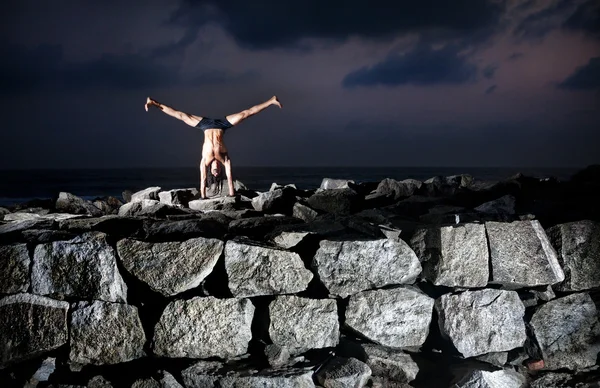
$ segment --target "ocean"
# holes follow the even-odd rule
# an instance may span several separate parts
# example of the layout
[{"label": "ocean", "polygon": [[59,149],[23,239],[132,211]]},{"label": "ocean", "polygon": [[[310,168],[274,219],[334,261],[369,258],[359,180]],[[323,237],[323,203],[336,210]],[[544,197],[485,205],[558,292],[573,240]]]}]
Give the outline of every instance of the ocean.
[{"label": "ocean", "polygon": [[[178,188],[199,187],[199,169],[191,168],[141,168],[119,169],[78,169],[0,170],[0,206],[8,206],[37,198],[56,198],[62,190],[87,199],[106,196],[113,196],[120,198],[124,190],[136,191],[153,186],[159,186],[165,190]],[[300,189],[311,189],[318,188],[323,178],[351,179],[357,182],[378,182],[386,178],[401,180],[411,178],[421,180],[425,180],[435,176],[445,176],[457,174],[469,174],[478,180],[502,180],[520,172],[526,175],[542,178],[547,177],[555,177],[562,181],[567,180],[581,168],[543,168],[495,167],[491,168],[473,167],[241,167],[233,166],[233,178],[240,181],[250,189],[261,191],[268,190],[273,182],[280,184],[294,183]]]}]

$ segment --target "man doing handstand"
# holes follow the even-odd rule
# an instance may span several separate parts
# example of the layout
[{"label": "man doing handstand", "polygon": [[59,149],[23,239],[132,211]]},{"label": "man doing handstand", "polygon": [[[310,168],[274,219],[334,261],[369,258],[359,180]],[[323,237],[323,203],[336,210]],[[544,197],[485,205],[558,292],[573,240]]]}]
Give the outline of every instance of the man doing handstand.
[{"label": "man doing handstand", "polygon": [[193,127],[196,127],[204,131],[204,141],[202,149],[202,158],[200,164],[200,193],[202,198],[206,198],[206,185],[207,169],[215,159],[224,165],[228,181],[229,193],[230,197],[234,195],[234,189],[233,180],[231,172],[231,161],[224,143],[223,138],[225,131],[249,117],[258,113],[271,105],[282,107],[276,96],[272,96],[274,97],[263,103],[237,113],[229,115],[221,119],[213,119],[189,114],[179,111],[160,103],[148,96],[145,106],[147,112],[149,106],[155,106],[167,114],[180,120]]}]

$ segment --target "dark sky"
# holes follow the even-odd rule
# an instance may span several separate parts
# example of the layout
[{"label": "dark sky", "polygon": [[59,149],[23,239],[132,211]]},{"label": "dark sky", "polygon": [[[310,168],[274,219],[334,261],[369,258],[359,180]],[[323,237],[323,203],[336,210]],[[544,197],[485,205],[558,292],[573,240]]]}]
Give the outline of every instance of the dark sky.
[{"label": "dark sky", "polygon": [[278,95],[285,109],[272,107],[228,131],[225,138],[234,166],[579,166],[600,162],[600,2],[596,0],[447,0],[394,1],[312,0],[125,1],[107,0],[98,2],[21,0],[4,2],[0,20],[0,169],[27,168],[197,166],[204,134],[154,109],[147,113],[142,109],[147,96],[191,114],[214,117],[231,114]]}]

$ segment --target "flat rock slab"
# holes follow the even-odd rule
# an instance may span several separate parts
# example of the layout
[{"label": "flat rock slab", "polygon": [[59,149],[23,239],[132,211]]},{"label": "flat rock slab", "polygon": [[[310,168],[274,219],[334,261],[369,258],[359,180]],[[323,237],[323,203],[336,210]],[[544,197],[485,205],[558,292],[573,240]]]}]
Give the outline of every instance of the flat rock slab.
[{"label": "flat rock slab", "polygon": [[513,370],[507,370],[490,371],[476,370],[469,373],[453,386],[457,388],[471,388],[475,387],[480,388],[525,388],[527,385],[526,377]]},{"label": "flat rock slab", "polygon": [[8,294],[26,292],[30,284],[30,262],[31,262],[26,244],[13,244],[0,246],[0,294]]},{"label": "flat rock slab", "polygon": [[220,388],[314,388],[315,386],[312,377],[312,370],[293,369],[285,371],[274,371],[268,370],[256,375],[247,376],[231,375],[223,377],[218,380]]},{"label": "flat rock slab", "polygon": [[236,201],[236,197],[216,197],[218,198],[207,199],[203,199],[193,200],[188,203],[188,207],[193,210],[201,211],[222,210],[235,210]]},{"label": "flat rock slab", "polygon": [[352,357],[349,358],[335,357],[318,370],[315,376],[320,385],[330,388],[363,387],[366,385],[371,375],[371,370],[368,365]]},{"label": "flat rock slab", "polygon": [[564,273],[559,264],[557,254],[538,220],[531,221],[516,221],[511,223],[489,222],[485,224],[490,246],[491,272],[491,283],[501,284],[513,288],[530,287],[542,285],[554,284],[564,280]]},{"label": "flat rock slab", "polygon": [[337,346],[339,339],[339,326],[337,304],[334,299],[310,299],[293,296],[278,296],[269,306],[270,323],[269,328],[269,335],[274,344],[287,348],[292,355],[302,353],[309,350]]},{"label": "flat rock slab", "polygon": [[130,239],[118,240],[117,251],[125,268],[137,278],[147,284],[154,290],[166,296],[172,296],[196,287],[211,273],[223,250],[224,243],[220,240],[199,237],[181,242],[149,243]]},{"label": "flat rock slab", "polygon": [[443,336],[448,338],[460,353],[465,357],[472,357],[492,352],[499,352],[506,351],[523,346],[526,336],[524,317],[525,309],[516,291],[485,289],[477,291],[468,291],[458,294],[446,294],[437,299],[435,305],[439,318],[439,326]]},{"label": "flat rock slab", "polygon": [[596,307],[590,296],[586,293],[579,293],[553,300],[538,308],[532,317],[530,323],[541,350],[546,369],[554,369],[567,368],[573,370],[578,370],[595,365],[597,356],[600,351],[600,326],[598,319]]},{"label": "flat rock slab", "polygon": [[67,313],[69,306],[68,302],[59,301],[48,298],[30,294],[17,294],[0,299],[0,366],[4,366],[21,361],[36,357],[65,344],[68,340]]},{"label": "flat rock slab", "polygon": [[421,346],[425,341],[429,332],[429,326],[431,322],[434,300],[414,287],[401,287],[393,289],[366,291],[351,296],[346,311],[346,325],[372,341],[385,346],[396,348]]},{"label": "flat rock slab", "polygon": [[83,300],[102,300],[116,302],[126,302],[127,287],[118,271],[115,253],[112,247],[108,245],[105,234],[98,232],[89,232],[68,241],[57,241],[36,246],[34,252],[32,272],[32,288],[34,294],[43,295],[49,295],[61,299],[67,297],[73,297]]},{"label": "flat rock slab", "polygon": [[419,367],[409,354],[405,353],[400,350],[393,349],[373,344],[363,344],[361,346],[366,355],[366,363],[372,371],[372,375],[384,378],[386,381],[403,382],[407,383],[415,379],[419,371]]},{"label": "flat rock slab", "polygon": [[318,274],[321,281],[330,293],[341,297],[345,297],[361,291],[396,284],[412,284],[421,272],[421,264],[412,249],[403,240],[395,241],[388,239],[380,239],[368,241],[336,241],[322,240],[312,262],[312,266]]},{"label": "flat rock slab", "polygon": [[92,364],[96,365],[115,364],[130,361],[145,356],[143,349],[146,339],[137,308],[131,305],[95,301],[91,304],[83,303],[76,307],[71,316],[70,327],[70,351],[69,358],[72,363],[83,365]]},{"label": "flat rock slab", "polygon": [[300,292],[306,289],[313,276],[312,272],[305,268],[303,261],[297,253],[229,240],[225,245],[225,267],[228,277],[230,290],[234,296],[242,297],[283,294]]},{"label": "flat rock slab", "polygon": [[243,354],[247,351],[248,343],[252,337],[251,328],[252,319],[254,314],[254,307],[249,299],[217,299],[213,297],[196,297],[189,300],[176,300],[168,304],[155,327],[155,341],[154,353],[159,356],[175,358],[177,357],[200,358],[218,357],[226,359],[235,357]]},{"label": "flat rock slab", "polygon": [[275,244],[281,248],[285,249],[289,249],[294,247],[300,243],[308,235],[313,233],[309,232],[304,232],[282,231],[273,237],[272,240]]},{"label": "flat rock slab", "polygon": [[358,203],[362,199],[354,190],[347,188],[342,188],[340,189],[335,189],[325,190],[317,192],[307,199],[307,202],[310,207],[316,210],[320,210],[329,213],[342,215],[351,213],[356,210]]},{"label": "flat rock slab", "polygon": [[547,233],[552,243],[558,254],[558,259],[565,273],[565,279],[562,283],[555,285],[556,289],[562,291],[579,291],[593,288],[600,287],[600,223],[589,221],[579,221],[558,225],[549,229]]}]

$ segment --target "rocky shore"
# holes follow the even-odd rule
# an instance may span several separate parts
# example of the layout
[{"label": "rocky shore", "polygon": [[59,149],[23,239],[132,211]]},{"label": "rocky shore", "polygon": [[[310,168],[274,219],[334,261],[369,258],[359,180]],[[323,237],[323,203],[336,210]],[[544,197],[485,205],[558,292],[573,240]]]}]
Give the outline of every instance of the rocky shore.
[{"label": "rocky shore", "polygon": [[386,179],[380,182],[356,182],[324,178],[320,189],[310,190],[274,184],[268,192],[255,192],[238,183],[236,196],[200,200],[196,189],[161,190],[160,186],[90,202],[66,192],[51,200],[37,200],[0,211],[0,387],[316,387],[598,387],[599,379],[600,326],[597,307],[600,295],[600,166],[589,166],[567,181],[518,175],[499,182],[480,182],[467,175],[434,177],[426,181]]}]

